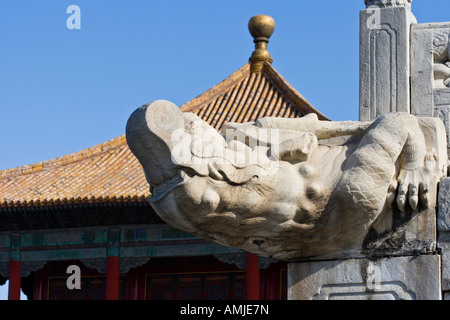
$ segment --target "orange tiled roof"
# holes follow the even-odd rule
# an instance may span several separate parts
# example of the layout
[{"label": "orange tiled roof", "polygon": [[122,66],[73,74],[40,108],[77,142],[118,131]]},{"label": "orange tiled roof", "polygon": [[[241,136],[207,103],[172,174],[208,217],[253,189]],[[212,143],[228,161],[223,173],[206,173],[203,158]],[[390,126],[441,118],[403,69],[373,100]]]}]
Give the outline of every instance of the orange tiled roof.
[{"label": "orange tiled roof", "polygon": [[[0,171],[0,208],[22,207],[37,207],[69,204],[135,202],[146,201],[150,196],[149,188],[140,164],[129,149],[126,143],[125,135],[116,138],[85,150],[55,159],[34,164]],[[258,73],[250,73],[250,65],[247,63],[240,69],[211,89],[180,107],[184,111],[193,112],[219,130],[226,122],[249,122],[265,116],[299,117],[312,112],[318,114],[320,119],[328,119],[311,106],[296,90],[291,87],[269,63],[265,63],[263,70]]]},{"label": "orange tiled roof", "polygon": [[149,195],[148,186],[139,164],[127,147],[125,136],[123,135],[109,141],[79,152],[59,158],[21,167],[0,171],[0,207],[27,207],[60,205],[76,203],[94,203],[140,201],[146,201]]},{"label": "orange tiled roof", "polygon": [[309,113],[316,113],[323,120],[328,120],[328,118],[322,114],[306,101],[306,99],[299,93],[274,69],[270,63],[265,63],[261,73],[250,73],[250,63],[247,64],[220,83],[211,89],[194,99],[181,106],[181,110],[192,112],[196,114],[220,131],[223,124],[230,122],[249,122],[265,116],[286,117],[299,117]]}]

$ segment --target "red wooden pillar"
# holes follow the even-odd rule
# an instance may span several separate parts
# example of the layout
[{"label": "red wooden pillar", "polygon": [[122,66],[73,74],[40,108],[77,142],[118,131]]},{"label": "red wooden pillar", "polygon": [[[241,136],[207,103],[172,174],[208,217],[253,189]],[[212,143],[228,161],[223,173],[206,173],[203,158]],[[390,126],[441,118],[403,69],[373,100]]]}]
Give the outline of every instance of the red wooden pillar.
[{"label": "red wooden pillar", "polygon": [[246,300],[260,300],[260,272],[258,264],[258,256],[253,254],[247,253],[246,256]]},{"label": "red wooden pillar", "polygon": [[139,293],[140,289],[139,280],[140,282],[139,272],[138,268],[134,268],[130,270],[129,270],[127,274],[125,275],[124,286],[125,286],[124,291],[124,295],[123,299],[126,300],[140,300],[140,295]]},{"label": "red wooden pillar", "polygon": [[21,238],[19,234],[12,234],[10,237],[10,245],[11,253],[10,251],[9,274],[9,281],[8,296],[8,300],[20,300],[21,286],[21,280],[20,271],[21,267],[20,258],[20,246]]},{"label": "red wooden pillar", "polygon": [[20,265],[20,261],[11,260],[9,263],[9,281],[8,300],[20,300],[21,286]]},{"label": "red wooden pillar", "polygon": [[120,261],[119,257],[115,256],[107,256],[107,268],[106,287],[105,300],[118,300],[119,298],[120,276],[119,272],[120,266]]},{"label": "red wooden pillar", "polygon": [[36,272],[34,276],[33,301],[34,300],[48,300],[48,278],[49,262],[47,262],[45,266],[41,269]]},{"label": "red wooden pillar", "polygon": [[119,300],[120,278],[120,262],[119,255],[120,233],[120,229],[111,229],[108,233],[107,263],[106,270],[107,274],[106,279],[106,285],[105,300]]}]

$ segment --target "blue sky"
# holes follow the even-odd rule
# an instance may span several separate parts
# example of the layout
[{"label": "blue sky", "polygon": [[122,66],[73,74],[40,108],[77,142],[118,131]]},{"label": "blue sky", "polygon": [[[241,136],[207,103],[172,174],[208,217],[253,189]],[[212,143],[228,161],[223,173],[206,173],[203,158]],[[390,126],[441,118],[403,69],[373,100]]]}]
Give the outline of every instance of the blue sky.
[{"label": "blue sky", "polygon": [[[269,14],[275,19],[276,28],[269,44],[269,50],[274,60],[273,65],[310,103],[333,120],[357,120],[359,93],[359,11],[364,8],[364,0],[214,0],[0,0],[0,137],[2,144],[0,155],[0,170],[47,160],[78,151],[106,141],[123,134],[128,117],[137,107],[157,99],[166,99],[180,105],[197,96],[221,81],[246,63],[253,50],[253,41],[247,29],[248,20],[255,14]],[[413,0],[413,11],[419,23],[450,21],[450,0]],[[65,12],[73,3],[81,8],[81,29],[69,30],[65,24],[70,15]]]},{"label": "blue sky", "polygon": [[[364,0],[323,0],[319,1],[291,0],[159,0],[0,0],[0,134],[2,145],[0,156],[0,170],[51,159],[81,150],[122,135],[128,117],[137,107],[156,99],[170,100],[180,105],[195,97],[224,79],[247,62],[253,50],[252,39],[247,29],[248,20],[255,14],[268,14],[274,17],[277,26],[269,44],[274,67],[315,107],[334,120],[358,120],[359,74],[359,11],[364,8]],[[413,0],[413,10],[419,22],[450,21],[450,0]],[[69,30],[66,25],[68,5],[77,4],[81,10],[81,30]]]}]

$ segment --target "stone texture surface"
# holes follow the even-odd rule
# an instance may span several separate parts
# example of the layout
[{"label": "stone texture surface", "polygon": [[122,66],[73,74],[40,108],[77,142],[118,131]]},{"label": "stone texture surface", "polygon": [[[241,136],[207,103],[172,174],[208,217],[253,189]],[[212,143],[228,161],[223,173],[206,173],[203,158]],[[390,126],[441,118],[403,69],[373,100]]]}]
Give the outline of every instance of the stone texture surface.
[{"label": "stone texture surface", "polygon": [[440,247],[442,258],[442,289],[445,291],[450,291],[450,178],[445,178],[440,181],[439,188],[438,198],[437,217],[437,228],[439,233],[438,244],[439,249]]},{"label": "stone texture surface", "polygon": [[386,300],[441,300],[440,273],[440,257],[436,255],[415,256],[386,258],[373,261],[364,259],[341,260],[292,263],[288,264],[288,299],[293,300],[375,300],[379,299]]},{"label": "stone texture surface", "polygon": [[433,116],[434,82],[433,69],[434,61],[432,52],[433,48],[433,32],[419,24],[412,26],[411,37],[411,112],[418,116]]},{"label": "stone texture surface", "polygon": [[446,232],[440,232],[439,234],[438,245],[441,251],[442,261],[442,290],[446,291],[450,291],[450,233]]},{"label": "stone texture surface", "polygon": [[440,181],[439,186],[438,200],[437,219],[437,227],[439,231],[450,231],[450,178],[445,178]]}]

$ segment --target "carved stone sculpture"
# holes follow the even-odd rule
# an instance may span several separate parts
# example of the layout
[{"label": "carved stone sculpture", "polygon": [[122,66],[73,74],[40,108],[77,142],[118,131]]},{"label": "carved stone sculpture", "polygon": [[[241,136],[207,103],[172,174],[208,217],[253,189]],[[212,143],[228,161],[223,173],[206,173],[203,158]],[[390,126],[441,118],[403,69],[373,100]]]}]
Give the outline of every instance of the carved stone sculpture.
[{"label": "carved stone sculpture", "polygon": [[450,66],[449,49],[450,51],[449,42],[449,30],[442,30],[444,31],[434,33],[433,38],[433,50],[434,64],[433,68],[435,81],[435,88],[450,87]]},{"label": "carved stone sculpture", "polygon": [[400,7],[402,6],[410,8],[411,6],[412,0],[364,0],[365,4],[367,7],[372,6],[377,6],[381,8],[386,7]]},{"label": "carved stone sculpture", "polygon": [[238,124],[230,123],[219,133],[194,114],[181,112],[178,107],[168,101],[158,100],[137,109],[128,120],[126,131],[128,145],[143,167],[152,192],[151,203],[158,215],[170,225],[219,244],[236,247],[260,255],[282,260],[341,258],[351,254],[367,252],[379,239],[388,237],[428,210],[435,208],[437,183],[447,172],[446,134],[442,122],[434,118],[421,119],[402,113],[387,114],[372,122],[341,122],[319,121],[313,113],[297,119],[263,118],[253,123]]}]

